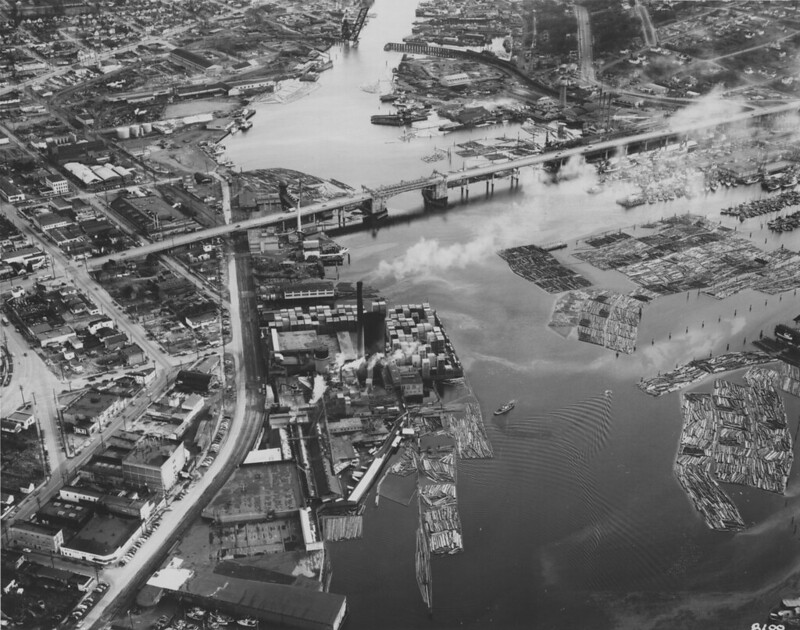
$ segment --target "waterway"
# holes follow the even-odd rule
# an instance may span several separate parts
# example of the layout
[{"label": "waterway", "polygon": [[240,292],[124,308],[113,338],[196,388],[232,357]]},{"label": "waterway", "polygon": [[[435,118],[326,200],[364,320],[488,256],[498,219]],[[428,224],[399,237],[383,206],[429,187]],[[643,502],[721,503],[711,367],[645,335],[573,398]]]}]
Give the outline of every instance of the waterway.
[{"label": "waterway", "polygon": [[[732,485],[725,487],[751,528],[740,534],[718,534],[706,529],[671,472],[681,424],[678,393],[654,399],[637,390],[637,380],[691,359],[745,347],[747,341],[800,313],[800,298],[790,292],[780,297],[746,292],[723,301],[692,293],[662,298],[645,308],[637,351],[628,357],[557,335],[546,327],[555,298],[513,274],[495,252],[501,247],[575,239],[687,211],[723,220],[763,247],[800,247],[800,234],[770,235],[765,216],[742,223],[719,216],[719,209],[762,194],[756,187],[727,189],[712,195],[625,210],[615,203],[624,188],[588,195],[592,175],[554,186],[541,183],[538,173],[527,171],[515,192],[502,183],[489,198],[481,185],[472,187],[470,202],[404,223],[338,238],[352,252],[352,264],[341,269],[342,280],[363,279],[395,303],[429,301],[443,318],[485,414],[496,457],[492,460],[460,463],[458,489],[466,552],[434,561],[434,613],[429,618],[415,585],[413,560],[416,512],[384,499],[377,510],[369,503],[362,540],[332,545],[334,576],[332,590],[348,596],[350,630],[382,628],[743,628],[766,620],[766,611],[782,596],[797,594],[800,579],[792,576],[800,556],[800,541],[791,520],[800,514],[800,473],[795,466],[786,498]],[[243,169],[282,166],[365,186],[419,177],[433,168],[420,158],[455,141],[501,133],[516,137],[517,127],[401,141],[397,129],[371,126],[369,116],[380,111],[377,95],[360,89],[390,75],[400,56],[383,52],[383,45],[409,33],[416,3],[376,0],[358,48],[332,50],[335,64],[311,94],[289,105],[260,105],[252,131],[226,140],[229,156]],[[623,289],[633,286],[618,274],[579,265],[578,270],[603,287]],[[390,211],[414,213],[422,205],[418,194],[392,199]],[[512,397],[518,408],[498,423],[490,411]],[[793,434],[800,416],[800,401],[784,396]],[[709,379],[689,391],[710,391]]]}]

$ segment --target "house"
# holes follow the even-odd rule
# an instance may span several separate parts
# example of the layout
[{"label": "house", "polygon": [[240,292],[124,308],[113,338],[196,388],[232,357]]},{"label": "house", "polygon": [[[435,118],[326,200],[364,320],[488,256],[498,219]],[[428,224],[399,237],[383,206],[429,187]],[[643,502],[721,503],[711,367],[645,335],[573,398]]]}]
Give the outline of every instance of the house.
[{"label": "house", "polygon": [[2,586],[2,590],[3,594],[8,594],[19,587],[18,583],[15,577],[9,577],[4,574],[1,576]]},{"label": "house", "polygon": [[155,368],[146,368],[130,373],[138,384],[144,385],[148,385],[154,381],[156,376],[156,372]]},{"label": "house", "polygon": [[109,317],[100,317],[102,318],[95,319],[89,322],[87,326],[87,330],[93,335],[97,335],[98,331],[103,328],[114,329],[114,321]]},{"label": "house", "polygon": [[118,350],[124,346],[127,342],[127,336],[122,333],[118,333],[107,336],[102,339],[102,342],[107,352]]},{"label": "house", "polygon": [[33,413],[24,409],[20,409],[12,413],[7,419],[9,421],[20,425],[21,430],[26,430],[35,425],[36,419]]},{"label": "house", "polygon": [[129,345],[125,346],[120,349],[120,355],[122,358],[124,363],[129,366],[138,365],[145,362],[147,359],[146,355],[142,348],[137,344],[134,343]]},{"label": "house", "polygon": [[8,418],[2,418],[0,421],[0,432],[11,435],[21,433],[23,429],[21,425],[18,423],[10,421]]}]

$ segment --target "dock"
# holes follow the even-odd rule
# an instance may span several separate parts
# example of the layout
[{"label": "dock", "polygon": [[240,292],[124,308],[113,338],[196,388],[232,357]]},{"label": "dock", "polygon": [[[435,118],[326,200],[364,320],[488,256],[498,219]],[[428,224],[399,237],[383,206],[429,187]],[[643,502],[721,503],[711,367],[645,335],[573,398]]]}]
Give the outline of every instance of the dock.
[{"label": "dock", "polygon": [[657,397],[683,388],[704,378],[709,375],[772,362],[774,358],[766,353],[745,351],[727,353],[706,359],[694,360],[675,369],[656,376],[641,380],[638,385],[645,393]]},{"label": "dock", "polygon": [[748,201],[722,210],[721,214],[737,217],[742,221],[746,219],[774,212],[780,211],[787,207],[800,205],[800,193],[790,189],[790,191],[783,192],[776,196]]}]

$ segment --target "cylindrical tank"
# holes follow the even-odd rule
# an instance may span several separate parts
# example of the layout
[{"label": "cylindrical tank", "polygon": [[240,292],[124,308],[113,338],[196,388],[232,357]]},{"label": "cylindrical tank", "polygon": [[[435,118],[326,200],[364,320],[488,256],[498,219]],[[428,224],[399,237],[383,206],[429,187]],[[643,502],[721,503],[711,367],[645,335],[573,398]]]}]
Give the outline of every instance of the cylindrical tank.
[{"label": "cylindrical tank", "polygon": [[140,136],[141,134],[141,129],[140,125],[131,125],[130,128],[130,132],[131,136],[135,138]]},{"label": "cylindrical tank", "polygon": [[118,139],[126,139],[130,138],[130,128],[128,127],[120,127],[116,129],[116,131]]},{"label": "cylindrical tank", "polygon": [[319,374],[323,374],[327,372],[330,360],[329,354],[329,350],[327,346],[322,345],[314,348],[313,353],[315,367],[315,371]]},{"label": "cylindrical tank", "polygon": [[141,124],[142,135],[143,134],[148,134],[152,132],[152,123],[148,122],[146,122]]}]

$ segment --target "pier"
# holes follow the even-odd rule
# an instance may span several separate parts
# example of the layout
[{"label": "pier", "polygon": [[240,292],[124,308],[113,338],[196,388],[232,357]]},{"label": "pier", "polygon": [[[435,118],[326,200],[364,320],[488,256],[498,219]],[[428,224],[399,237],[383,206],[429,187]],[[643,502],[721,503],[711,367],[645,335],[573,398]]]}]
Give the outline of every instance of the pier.
[{"label": "pier", "polygon": [[106,256],[87,259],[87,267],[98,268],[111,260],[120,261],[132,260],[193,243],[268,226],[293,226],[295,221],[310,220],[351,209],[360,208],[367,218],[385,215],[387,201],[396,195],[416,191],[421,192],[427,208],[447,207],[449,188],[460,188],[464,200],[469,198],[469,184],[486,181],[487,190],[493,190],[495,179],[509,179],[512,186],[518,185],[521,169],[548,164],[562,164],[575,157],[591,159],[611,156],[628,147],[641,147],[645,150],[666,144],[670,140],[692,131],[738,124],[756,120],[760,118],[800,112],[800,101],[716,119],[712,118],[666,129],[610,139],[575,147],[526,156],[500,163],[479,166],[446,173],[433,172],[431,176],[370,188],[362,187],[362,192],[318,202],[297,209],[296,213],[277,213],[177,235]]}]

